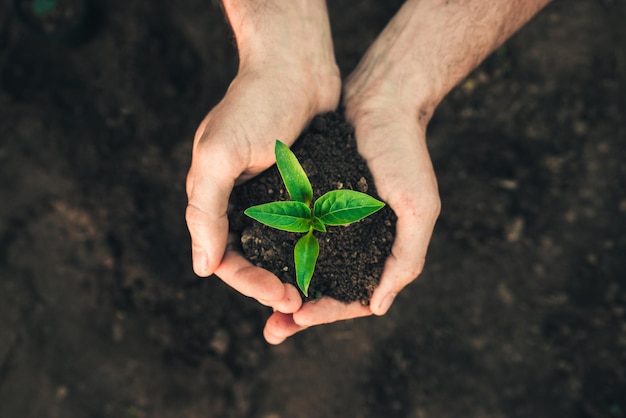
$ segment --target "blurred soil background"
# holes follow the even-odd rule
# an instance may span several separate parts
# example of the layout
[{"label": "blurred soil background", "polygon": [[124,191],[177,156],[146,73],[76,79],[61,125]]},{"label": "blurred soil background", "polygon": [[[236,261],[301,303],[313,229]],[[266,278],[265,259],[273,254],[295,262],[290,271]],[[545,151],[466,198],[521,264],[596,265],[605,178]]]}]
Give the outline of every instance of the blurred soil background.
[{"label": "blurred soil background", "polygon": [[[237,57],[230,31],[216,1],[99,1],[90,39],[75,45],[50,42],[27,31],[12,14],[9,0],[0,1],[0,418],[144,418],[248,417],[253,418],[405,417],[409,418],[562,417],[575,418],[626,417],[626,28],[626,3],[622,0],[557,0],[495,53],[442,102],[429,128],[429,144],[440,184],[443,207],[422,277],[400,294],[388,315],[313,328],[274,348],[264,343],[261,331],[269,310],[235,292],[215,278],[199,279],[191,272],[189,240],[184,220],[184,184],[194,131],[206,112],[220,100],[237,69]],[[338,62],[346,76],[402,2],[330,0],[329,4]]]}]

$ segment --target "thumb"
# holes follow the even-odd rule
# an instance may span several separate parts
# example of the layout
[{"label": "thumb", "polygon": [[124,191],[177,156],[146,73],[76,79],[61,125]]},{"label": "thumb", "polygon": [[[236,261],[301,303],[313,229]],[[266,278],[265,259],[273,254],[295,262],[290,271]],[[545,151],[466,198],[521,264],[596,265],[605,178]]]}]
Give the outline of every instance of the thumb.
[{"label": "thumb", "polygon": [[194,272],[201,277],[212,275],[223,259],[226,247],[228,234],[228,201],[234,185],[236,176],[232,172],[232,160],[216,150],[209,150],[205,148],[195,147],[192,164],[187,179],[188,205],[186,211],[186,220],[191,239],[193,266]]}]

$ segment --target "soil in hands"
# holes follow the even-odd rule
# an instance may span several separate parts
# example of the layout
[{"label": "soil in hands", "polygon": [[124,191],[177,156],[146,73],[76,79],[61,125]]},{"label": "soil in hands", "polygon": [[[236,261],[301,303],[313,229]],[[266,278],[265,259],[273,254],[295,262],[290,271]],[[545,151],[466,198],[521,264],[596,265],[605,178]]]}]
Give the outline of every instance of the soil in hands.
[{"label": "soil in hands", "polygon": [[[320,243],[320,253],[309,289],[309,299],[328,296],[343,302],[359,301],[368,305],[371,296],[378,283],[386,259],[390,253],[394,235],[396,219],[389,205],[359,222],[346,226],[328,227],[326,233],[314,232]],[[291,148],[301,163],[312,184],[314,201],[329,190],[348,189],[363,192],[379,199],[372,177],[365,162],[357,152],[353,128],[339,112],[332,112],[316,117]],[[259,176],[235,189],[233,196],[233,212],[231,216],[231,229],[240,234],[243,253],[251,262],[277,275],[282,281],[296,286],[293,247],[302,234],[280,231],[261,224],[245,216],[242,211],[253,205],[290,199],[275,165]]]}]

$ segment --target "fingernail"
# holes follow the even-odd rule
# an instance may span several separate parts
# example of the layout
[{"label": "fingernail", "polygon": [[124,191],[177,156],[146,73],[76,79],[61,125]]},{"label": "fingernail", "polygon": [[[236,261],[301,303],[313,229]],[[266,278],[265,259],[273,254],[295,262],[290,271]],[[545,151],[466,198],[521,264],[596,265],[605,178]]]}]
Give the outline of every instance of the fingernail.
[{"label": "fingernail", "polygon": [[198,247],[193,249],[193,255],[192,253],[194,271],[199,275],[204,275],[208,269],[208,257],[206,253],[203,249]]},{"label": "fingernail", "polygon": [[388,311],[392,304],[396,296],[396,294],[394,293],[390,293],[383,299],[379,306],[379,310],[380,310],[379,314],[382,315],[386,313]]}]

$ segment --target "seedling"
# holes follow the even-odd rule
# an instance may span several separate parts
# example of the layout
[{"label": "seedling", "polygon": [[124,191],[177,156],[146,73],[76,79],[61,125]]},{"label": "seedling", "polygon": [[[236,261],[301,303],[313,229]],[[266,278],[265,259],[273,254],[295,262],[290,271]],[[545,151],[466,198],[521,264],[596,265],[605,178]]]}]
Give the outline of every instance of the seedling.
[{"label": "seedling", "polygon": [[243,211],[246,215],[265,225],[284,231],[298,233],[307,233],[297,241],[294,250],[294,259],[296,271],[296,283],[304,295],[308,297],[308,290],[314,271],[319,252],[319,243],[312,231],[326,232],[326,226],[334,226],[345,225],[357,222],[381,209],[386,204],[366,194],[351,190],[336,190],[325,193],[315,201],[311,210],[313,195],[312,187],[306,173],[289,147],[280,141],[276,139],[275,152],[277,166],[291,200],[274,202],[253,206]]}]

